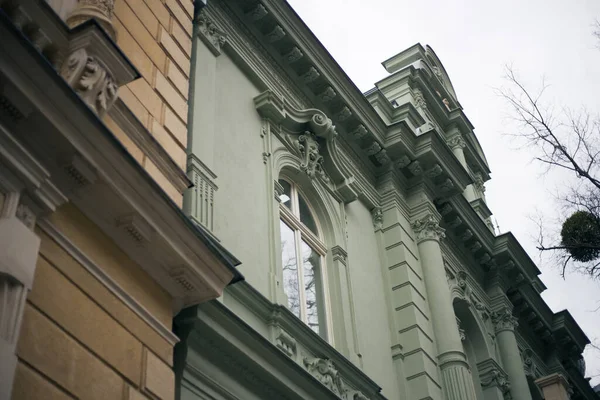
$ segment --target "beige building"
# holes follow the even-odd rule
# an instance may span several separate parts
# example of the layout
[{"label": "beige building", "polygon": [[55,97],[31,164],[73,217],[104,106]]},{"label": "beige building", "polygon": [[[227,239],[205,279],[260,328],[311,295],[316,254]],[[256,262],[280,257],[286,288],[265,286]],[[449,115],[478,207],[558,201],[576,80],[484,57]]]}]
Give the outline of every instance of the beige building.
[{"label": "beige building", "polygon": [[190,0],[148,1],[49,1],[0,1],[0,400],[17,399],[174,399],[173,347],[179,340],[172,332],[172,318],[181,308],[219,297],[226,285],[242,277],[233,268],[238,262],[204,230],[191,222],[181,211],[182,193],[192,184],[184,173],[193,4]]}]

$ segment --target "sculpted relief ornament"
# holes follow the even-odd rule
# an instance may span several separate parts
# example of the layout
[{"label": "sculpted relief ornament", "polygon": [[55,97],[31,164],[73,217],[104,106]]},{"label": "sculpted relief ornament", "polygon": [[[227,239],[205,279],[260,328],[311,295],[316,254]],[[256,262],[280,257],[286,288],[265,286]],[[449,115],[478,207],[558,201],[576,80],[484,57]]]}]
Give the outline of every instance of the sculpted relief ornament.
[{"label": "sculpted relief ornament", "polygon": [[321,383],[333,392],[340,397],[345,398],[345,389],[340,375],[331,360],[327,359],[305,357],[303,362],[309,373],[319,380]]},{"label": "sculpted relief ornament", "polygon": [[61,74],[66,81],[72,86],[75,91],[89,107],[102,117],[117,99],[118,93],[118,87],[113,77],[110,73],[105,65],[96,57],[89,55],[85,49],[79,49],[70,55],[65,63]]},{"label": "sculpted relief ornament", "polygon": [[496,312],[493,312],[491,316],[496,332],[500,332],[506,330],[514,330],[518,325],[518,320],[513,315],[511,310],[507,306],[501,310]]},{"label": "sculpted relief ornament", "polygon": [[314,133],[307,131],[298,137],[298,147],[302,155],[301,170],[307,174],[312,180],[317,176],[328,182],[328,178],[323,169],[323,164],[324,160],[319,151],[319,144]]},{"label": "sculpted relief ornament", "polygon": [[413,230],[416,235],[417,243],[427,240],[434,240],[439,241],[445,237],[445,230],[439,226],[437,219],[432,215],[430,214],[422,218],[415,220],[411,225]]},{"label": "sculpted relief ornament", "polygon": [[499,388],[503,394],[505,400],[511,400],[512,398],[510,391],[510,383],[506,374],[498,369],[496,368],[492,368],[480,377],[481,386],[484,388],[495,386]]}]

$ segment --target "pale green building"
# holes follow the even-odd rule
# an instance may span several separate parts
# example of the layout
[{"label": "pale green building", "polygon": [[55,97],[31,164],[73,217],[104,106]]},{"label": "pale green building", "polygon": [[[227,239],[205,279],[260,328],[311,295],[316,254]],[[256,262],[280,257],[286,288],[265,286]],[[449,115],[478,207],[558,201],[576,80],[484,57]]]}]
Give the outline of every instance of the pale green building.
[{"label": "pale green building", "polygon": [[176,346],[175,365],[179,399],[301,399],[480,400],[597,399],[586,378],[582,352],[589,341],[567,311],[553,313],[539,295],[546,288],[537,276],[541,273],[511,233],[497,234],[490,221],[491,211],[485,203],[485,182],[490,179],[490,167],[445,69],[431,47],[417,44],[382,62],[389,75],[362,94],[289,5],[281,0],[212,0],[204,7],[196,6],[191,73],[187,174],[195,186],[184,196],[184,211],[213,235],[243,263],[239,268],[246,281],[228,287],[221,299],[183,310],[174,321],[181,342]]}]

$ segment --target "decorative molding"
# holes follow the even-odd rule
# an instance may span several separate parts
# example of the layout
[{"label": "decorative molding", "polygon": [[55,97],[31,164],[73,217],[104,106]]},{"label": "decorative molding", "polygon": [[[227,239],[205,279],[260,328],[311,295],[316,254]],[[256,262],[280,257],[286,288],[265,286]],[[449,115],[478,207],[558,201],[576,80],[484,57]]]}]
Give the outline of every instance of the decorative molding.
[{"label": "decorative molding", "polygon": [[533,351],[530,349],[524,349],[521,353],[525,375],[534,379],[534,380],[540,377],[539,373],[538,373]]},{"label": "decorative molding", "polygon": [[341,246],[337,245],[331,248],[331,252],[333,259],[334,263],[335,262],[339,261],[341,263],[345,266],[347,266],[347,253]]},{"label": "decorative molding", "polygon": [[161,322],[132,296],[109,276],[101,267],[96,264],[50,222],[44,219],[38,222],[38,226],[51,238],[92,275],[110,292],[122,302],[172,346],[179,342],[179,338],[166,326]]},{"label": "decorative molding", "polygon": [[398,169],[403,169],[407,167],[411,164],[411,161],[409,157],[405,155],[401,155],[396,161],[395,159],[395,167]]},{"label": "decorative molding", "polygon": [[281,26],[277,25],[275,25],[271,32],[267,33],[266,35],[267,39],[270,43],[274,43],[282,39],[286,36],[286,33]]},{"label": "decorative molding", "polygon": [[511,386],[507,375],[496,361],[490,358],[477,364],[477,369],[479,372],[480,383],[483,388],[496,387],[502,392],[505,400],[511,400],[512,398],[510,391]]},{"label": "decorative molding", "polygon": [[411,223],[411,227],[416,235],[417,244],[427,240],[432,240],[439,241],[445,237],[445,230],[439,226],[439,222],[432,214],[428,214],[428,215]]},{"label": "decorative molding", "polygon": [[318,178],[331,193],[346,203],[356,200],[360,190],[352,173],[347,159],[342,155],[336,138],[338,134],[332,121],[326,114],[317,109],[297,109],[271,91],[267,91],[254,98],[256,109],[262,117],[281,127],[281,133],[275,132],[292,153],[297,154],[301,160],[301,168],[311,179]]},{"label": "decorative molding", "polygon": [[123,230],[131,239],[135,245],[143,247],[151,241],[154,232],[151,226],[135,212],[115,218],[115,225]]},{"label": "decorative molding", "polygon": [[319,380],[320,382],[338,396],[344,399],[346,396],[346,391],[341,376],[331,360],[319,358],[303,357],[303,363],[309,373]]},{"label": "decorative molding", "polygon": [[190,201],[186,206],[186,210],[190,216],[209,231],[212,232],[214,229],[214,198],[218,188],[214,182],[217,177],[211,170],[194,155],[191,153],[188,157],[187,168],[189,179],[195,184],[191,189]]},{"label": "decorative molding", "polygon": [[139,77],[138,73],[116,46],[95,25],[91,24],[85,28],[77,31],[70,40],[69,45],[68,56],[61,69],[60,74],[90,108],[101,117],[112,107],[118,96],[118,87],[126,84]]},{"label": "decorative molding", "polygon": [[198,35],[201,39],[215,56],[219,56],[221,53],[221,49],[227,41],[227,37],[224,31],[220,29],[208,15],[203,8],[197,15],[195,19],[198,30]]},{"label": "decorative molding", "polygon": [[259,3],[256,7],[251,10],[248,14],[254,21],[258,21],[263,18],[268,14],[268,12],[264,6],[265,5],[263,5]]},{"label": "decorative molding", "polygon": [[518,325],[518,320],[513,316],[512,312],[508,307],[504,307],[504,308],[498,311],[493,312],[491,316],[492,322],[497,333],[507,330],[513,331]]},{"label": "decorative molding", "polygon": [[274,338],[275,346],[280,349],[289,357],[293,359],[296,355],[297,351],[297,344],[295,339],[279,326],[275,326],[275,331]]}]

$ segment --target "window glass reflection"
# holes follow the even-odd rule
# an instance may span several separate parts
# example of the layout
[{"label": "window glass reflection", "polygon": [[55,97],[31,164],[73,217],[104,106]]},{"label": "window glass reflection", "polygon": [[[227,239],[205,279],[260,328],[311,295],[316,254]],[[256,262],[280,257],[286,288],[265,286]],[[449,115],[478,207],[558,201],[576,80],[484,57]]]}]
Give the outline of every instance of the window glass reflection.
[{"label": "window glass reflection", "polygon": [[312,232],[316,235],[318,234],[315,220],[306,202],[303,197],[299,193],[298,198],[298,206],[300,215],[300,221]]},{"label": "window glass reflection", "polygon": [[320,299],[318,299],[317,295],[320,291],[320,255],[316,252],[306,243],[302,240],[301,247],[303,270],[303,274],[305,294],[307,325],[317,333],[319,333],[319,305]]},{"label": "window glass reflection", "polygon": [[291,187],[290,183],[282,179],[279,179],[278,182],[282,185],[283,189],[283,193],[280,197],[281,202],[289,209],[291,209],[292,200],[291,199],[292,195],[291,194]]},{"label": "window glass reflection", "polygon": [[288,299],[288,308],[298,317],[300,317],[300,307],[299,286],[298,269],[296,253],[296,246],[294,233],[289,226],[282,221],[280,221],[281,245],[283,273],[283,287]]}]

